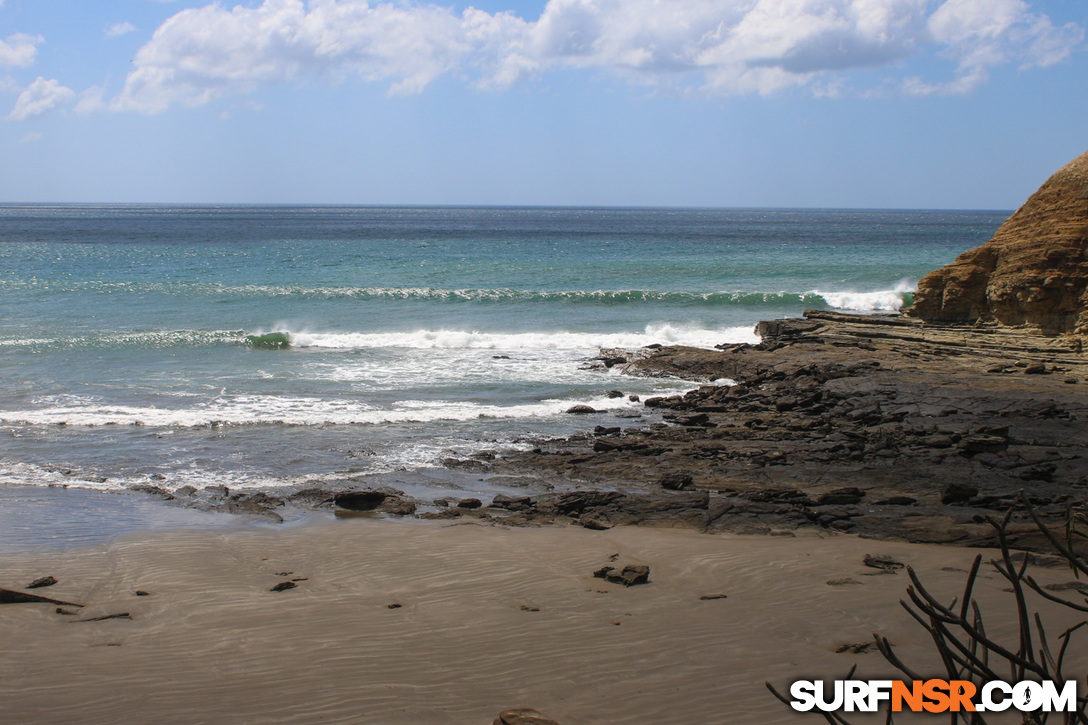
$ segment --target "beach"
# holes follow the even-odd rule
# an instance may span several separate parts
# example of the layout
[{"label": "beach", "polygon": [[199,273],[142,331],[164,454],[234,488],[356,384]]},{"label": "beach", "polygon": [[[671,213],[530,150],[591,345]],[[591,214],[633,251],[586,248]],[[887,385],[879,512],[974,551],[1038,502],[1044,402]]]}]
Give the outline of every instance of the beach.
[{"label": "beach", "polygon": [[[775,700],[762,684],[768,679],[784,691],[795,678],[840,678],[857,662],[862,677],[894,674],[876,651],[836,653],[842,646],[869,643],[875,631],[887,636],[907,663],[939,671],[926,634],[900,607],[908,577],[864,565],[866,553],[880,553],[914,567],[932,591],[950,599],[960,591],[975,550],[866,540],[838,534],[801,532],[795,537],[708,535],[673,529],[621,528],[600,532],[577,527],[512,528],[478,523],[422,523],[356,518],[317,521],[289,529],[138,533],[99,546],[7,556],[4,585],[52,575],[59,583],[38,592],[85,608],[27,604],[4,606],[6,654],[0,667],[0,698],[6,722],[65,723],[313,723],[487,723],[508,707],[531,707],[562,723],[812,722]],[[992,634],[1011,635],[1014,631],[1004,580],[985,569],[975,592]],[[593,577],[593,571],[614,561],[650,566],[650,582],[628,588]],[[1070,572],[1046,569],[1038,575],[1041,582],[1066,582]],[[278,583],[295,580],[296,588],[270,592]],[[129,617],[86,621],[123,613]],[[1061,620],[1046,619],[1055,632]]]},{"label": "beach", "polygon": [[[0,550],[6,554],[1,588],[57,601],[5,604],[0,699],[4,719],[40,723],[487,723],[509,708],[532,707],[557,723],[811,722],[771,696],[797,679],[884,678],[899,674],[874,647],[874,632],[925,677],[945,674],[929,633],[904,611],[909,565],[943,603],[961,595],[974,557],[996,558],[993,519],[1027,500],[1051,527],[1084,499],[1088,368],[1075,339],[993,327],[921,323],[894,313],[911,299],[911,279],[951,257],[954,243],[991,232],[999,213],[199,207],[0,207],[16,229],[0,302],[14,311],[0,327],[0,356],[12,381],[0,395]],[[1018,623],[1006,582],[987,562],[972,592],[995,639],[1015,643]],[[1005,528],[1017,548],[1047,547],[1023,509]],[[1078,596],[1078,584],[1060,565],[1030,568],[1041,584]],[[1034,597],[1051,635],[1079,621],[1072,611]],[[1082,649],[1072,649],[1069,672],[1083,672]]]}]

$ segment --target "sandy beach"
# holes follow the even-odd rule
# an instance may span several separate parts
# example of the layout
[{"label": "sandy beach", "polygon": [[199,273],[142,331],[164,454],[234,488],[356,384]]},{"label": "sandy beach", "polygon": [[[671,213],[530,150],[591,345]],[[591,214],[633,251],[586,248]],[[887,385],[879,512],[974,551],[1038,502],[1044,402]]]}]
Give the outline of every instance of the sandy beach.
[{"label": "sandy beach", "polygon": [[[8,556],[1,586],[19,589],[37,577],[54,576],[58,584],[35,591],[85,608],[32,604],[4,605],[0,700],[4,722],[65,723],[488,723],[507,707],[532,707],[562,723],[767,723],[808,721],[774,700],[762,684],[768,679],[783,687],[802,677],[841,678],[856,661],[863,676],[893,674],[878,653],[835,653],[842,645],[868,642],[875,630],[887,635],[907,662],[938,675],[925,634],[900,608],[908,577],[864,566],[865,553],[884,553],[916,568],[932,591],[954,597],[976,550],[860,539],[852,536],[801,531],[797,536],[743,536],[635,526],[594,532],[580,527],[511,528],[477,523],[415,522],[354,518],[319,521],[286,529],[138,533],[98,547]],[[1005,581],[986,568],[976,592],[991,632],[1012,633]],[[612,562],[650,565],[650,583],[627,588],[592,577],[593,571]],[[1054,568],[1037,574],[1043,583],[1068,581],[1070,572]],[[287,580],[298,586],[278,592],[269,590]],[[121,613],[131,617],[87,621]],[[1056,633],[1061,619],[1046,620]]]}]

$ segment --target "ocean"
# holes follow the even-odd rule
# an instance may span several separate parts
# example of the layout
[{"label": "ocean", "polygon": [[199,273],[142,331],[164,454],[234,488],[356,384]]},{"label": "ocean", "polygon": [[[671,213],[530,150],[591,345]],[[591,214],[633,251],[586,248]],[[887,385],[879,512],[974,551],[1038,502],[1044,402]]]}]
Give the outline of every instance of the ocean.
[{"label": "ocean", "polygon": [[[761,319],[798,315],[807,308],[892,312],[905,303],[920,277],[991,237],[1008,211],[939,211],[219,206],[0,205],[0,486],[69,486],[110,492],[149,482],[162,487],[225,485],[234,490],[292,490],[347,477],[380,476],[419,498],[489,493],[485,479],[443,475],[440,462],[489,450],[528,448],[539,438],[572,434],[597,425],[637,424],[642,404],[606,395],[611,389],[642,398],[690,389],[690,382],[622,377],[587,365],[601,347],[636,347],[657,343],[701,346],[756,341],[752,327]],[[263,349],[250,337],[281,331],[291,345],[284,349]],[[605,411],[589,418],[564,413],[578,403]]]}]

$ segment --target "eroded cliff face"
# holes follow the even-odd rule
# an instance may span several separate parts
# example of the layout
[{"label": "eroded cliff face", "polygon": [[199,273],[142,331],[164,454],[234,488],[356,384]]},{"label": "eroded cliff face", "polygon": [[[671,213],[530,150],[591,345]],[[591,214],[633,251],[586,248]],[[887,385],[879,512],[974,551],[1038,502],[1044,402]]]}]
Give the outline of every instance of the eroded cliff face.
[{"label": "eroded cliff face", "polygon": [[920,281],[914,304],[905,314],[928,321],[965,323],[994,322],[1005,325],[1029,325],[1048,333],[1088,334],[1088,152],[1059,170],[1008,219],[988,242],[959,256],[954,262],[929,274]]}]

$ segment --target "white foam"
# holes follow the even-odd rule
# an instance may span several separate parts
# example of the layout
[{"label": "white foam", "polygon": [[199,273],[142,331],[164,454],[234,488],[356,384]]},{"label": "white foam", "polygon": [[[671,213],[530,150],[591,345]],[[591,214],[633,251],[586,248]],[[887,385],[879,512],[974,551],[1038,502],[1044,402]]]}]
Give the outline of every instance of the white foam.
[{"label": "white foam", "polygon": [[671,344],[710,348],[722,343],[759,342],[750,326],[715,329],[688,327],[669,324],[653,324],[646,327],[643,332],[576,332],[568,331],[546,332],[496,333],[471,330],[432,330],[424,329],[408,332],[365,333],[359,332],[289,332],[292,345],[302,348],[366,349],[371,348],[453,349],[477,349],[511,351],[540,350],[593,351],[602,347],[635,348],[651,344]]},{"label": "white foam", "polygon": [[829,306],[838,309],[867,312],[868,311],[897,311],[903,306],[905,295],[912,293],[916,288],[916,283],[905,280],[901,280],[893,289],[868,292],[827,292],[816,290],[809,292],[823,298]]},{"label": "white foam", "polygon": [[638,405],[623,398],[553,399],[530,403],[505,406],[484,404],[468,401],[435,400],[431,401],[409,400],[395,402],[388,408],[376,408],[355,400],[275,396],[240,395],[223,398],[190,408],[170,409],[147,406],[112,405],[92,402],[79,405],[60,405],[37,409],[0,411],[0,421],[7,425],[128,426],[145,426],[175,428],[194,428],[215,426],[273,424],[296,426],[418,423],[468,421],[478,419],[538,419],[559,416],[574,404],[589,405],[599,410],[617,410]]}]

